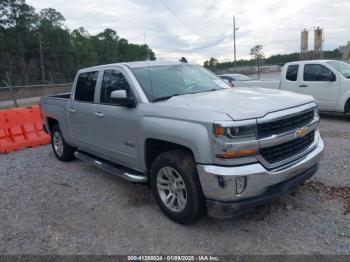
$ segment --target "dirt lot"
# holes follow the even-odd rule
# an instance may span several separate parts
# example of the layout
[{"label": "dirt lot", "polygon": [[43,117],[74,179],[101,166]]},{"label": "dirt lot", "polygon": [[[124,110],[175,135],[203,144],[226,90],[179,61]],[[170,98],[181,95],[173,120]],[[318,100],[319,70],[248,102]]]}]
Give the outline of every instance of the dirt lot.
[{"label": "dirt lot", "polygon": [[350,199],[350,118],[324,115],[321,120],[321,131],[327,145],[326,151],[318,173],[306,184],[293,193],[242,217],[226,220],[221,220],[204,217],[193,225],[185,227],[174,223],[163,215],[156,204],[147,186],[132,184],[87,165],[77,160],[70,163],[62,163],[56,160],[49,146],[25,150],[7,155],[0,155],[0,254],[166,254],[334,254],[350,254],[350,215],[347,210]]}]

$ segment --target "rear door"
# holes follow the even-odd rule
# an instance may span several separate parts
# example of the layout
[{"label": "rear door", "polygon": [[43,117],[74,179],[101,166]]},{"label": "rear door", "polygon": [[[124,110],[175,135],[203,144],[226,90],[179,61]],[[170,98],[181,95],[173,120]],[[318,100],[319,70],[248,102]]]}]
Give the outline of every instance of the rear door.
[{"label": "rear door", "polygon": [[281,79],[282,83],[282,90],[290,91],[294,92],[299,93],[303,92],[303,90],[299,88],[298,76],[299,74],[299,64],[289,64],[286,69],[284,69],[283,75],[283,79]]},{"label": "rear door", "polygon": [[103,72],[100,91],[97,95],[99,99],[97,104],[95,105],[94,112],[92,134],[92,139],[96,149],[101,156],[112,161],[125,165],[132,168],[137,168],[139,163],[137,143],[137,134],[139,127],[139,107],[133,108],[129,108],[117,103],[110,98],[111,93],[116,90],[126,90],[129,96],[134,96],[133,88],[130,80],[125,72],[120,67],[114,67],[112,68],[106,68]]},{"label": "rear door", "polygon": [[92,125],[93,115],[94,100],[96,89],[96,85],[99,73],[99,71],[93,71],[89,72],[84,72],[79,75],[76,81],[76,86],[72,97],[68,104],[68,119],[70,134],[73,143],[79,147],[84,149],[89,150],[93,149],[90,134]]}]

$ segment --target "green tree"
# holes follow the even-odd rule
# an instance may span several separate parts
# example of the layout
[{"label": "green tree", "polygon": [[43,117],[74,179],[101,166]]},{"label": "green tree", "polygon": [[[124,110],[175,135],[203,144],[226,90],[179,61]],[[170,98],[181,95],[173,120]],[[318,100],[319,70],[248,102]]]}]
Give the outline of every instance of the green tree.
[{"label": "green tree", "polygon": [[39,34],[41,35],[42,47],[42,51],[44,59],[44,64],[46,71],[55,71],[59,68],[61,68],[62,74],[66,75],[70,73],[69,70],[74,67],[74,61],[72,58],[73,54],[72,47],[72,43],[70,33],[67,28],[62,28],[63,24],[65,20],[62,14],[52,8],[48,8],[40,11],[39,20],[37,28],[37,38],[39,42]]},{"label": "green tree", "polygon": [[5,28],[12,27],[19,29],[26,30],[30,29],[34,27],[37,20],[37,16],[34,8],[26,4],[24,0],[0,0],[0,25],[4,26]]},{"label": "green tree", "polygon": [[219,63],[217,59],[212,57],[208,60],[210,61],[205,61],[204,64],[205,67],[211,70],[216,71],[214,70],[218,67]]},{"label": "green tree", "polygon": [[256,47],[251,48],[250,53],[250,54],[256,61],[258,69],[258,80],[260,77],[260,67],[261,63],[264,58],[264,55],[262,51],[263,47],[264,46],[258,45],[254,46]]},{"label": "green tree", "polygon": [[[59,12],[52,8],[44,8],[37,14],[31,5],[26,4],[25,0],[0,0],[0,80],[5,79],[5,72],[9,73],[12,80],[17,84],[27,84],[34,80],[37,81],[41,79],[41,62],[43,63],[45,71],[45,75],[48,76],[48,71],[57,73],[61,79],[68,79],[65,81],[71,81],[76,70],[85,67],[102,64],[150,59],[150,60],[156,60],[154,52],[146,45],[140,45],[129,43],[127,39],[122,38],[112,29],[108,28],[95,35],[91,35],[82,27],[78,29],[71,31],[64,25],[64,16]],[[42,62],[40,54],[42,53]]]},{"label": "green tree", "polygon": [[82,27],[78,28],[80,29],[73,30],[72,34],[71,35],[72,47],[73,55],[76,68],[88,67],[94,65],[98,64],[98,55],[96,51],[94,46],[90,40],[90,38],[88,32]]},{"label": "green tree", "polygon": [[35,67],[35,62],[32,58],[34,41],[32,33],[36,26],[37,18],[34,8],[26,4],[24,0],[2,0],[0,3],[0,25],[5,29],[4,33],[5,41],[6,63],[12,66],[14,70],[23,74],[26,82],[29,70]]},{"label": "green tree", "polygon": [[117,34],[117,32],[111,29],[105,29],[103,32],[91,37],[92,44],[93,44],[98,56],[98,61],[100,64],[107,63],[105,64],[111,63],[115,63],[119,61],[119,52],[118,43],[119,37]]},{"label": "green tree", "polygon": [[46,25],[52,27],[59,27],[63,26],[65,19],[61,13],[52,8],[41,9],[39,17],[41,25]]}]

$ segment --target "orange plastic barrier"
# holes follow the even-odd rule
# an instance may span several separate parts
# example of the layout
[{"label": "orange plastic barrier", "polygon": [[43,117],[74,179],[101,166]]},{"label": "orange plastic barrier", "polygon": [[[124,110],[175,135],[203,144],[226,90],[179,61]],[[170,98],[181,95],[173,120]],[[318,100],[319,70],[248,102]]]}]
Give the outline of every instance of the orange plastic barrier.
[{"label": "orange plastic barrier", "polygon": [[28,108],[21,108],[6,110],[0,110],[0,153],[7,153],[24,148],[30,147],[34,147],[50,143],[50,137],[43,129],[43,124],[39,106],[36,106]]}]

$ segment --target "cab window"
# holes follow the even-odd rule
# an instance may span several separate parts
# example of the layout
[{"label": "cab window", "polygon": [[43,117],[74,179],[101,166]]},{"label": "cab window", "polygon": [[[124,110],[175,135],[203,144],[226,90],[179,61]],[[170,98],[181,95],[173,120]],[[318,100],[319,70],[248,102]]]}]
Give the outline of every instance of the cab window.
[{"label": "cab window", "polygon": [[334,73],[329,70],[329,69],[322,65],[316,64],[309,64],[304,66],[304,72],[303,77],[304,81],[329,81],[332,77],[336,78],[335,77]]},{"label": "cab window", "polygon": [[105,70],[103,76],[101,87],[100,103],[103,104],[114,104],[110,96],[113,91],[120,90],[125,90],[128,92],[130,91],[130,87],[125,77],[120,71],[116,70]]},{"label": "cab window", "polygon": [[96,84],[98,76],[98,71],[93,71],[95,72],[89,72],[83,73],[78,76],[78,78],[76,86],[74,100],[82,102],[86,102],[93,103]]},{"label": "cab window", "polygon": [[291,81],[295,81],[297,80],[299,65],[289,65],[287,69],[286,78],[287,80]]}]

